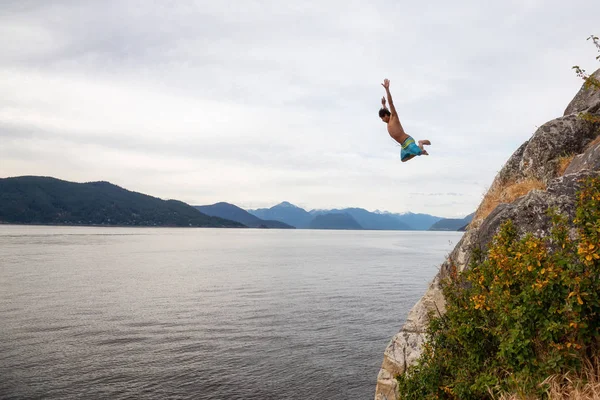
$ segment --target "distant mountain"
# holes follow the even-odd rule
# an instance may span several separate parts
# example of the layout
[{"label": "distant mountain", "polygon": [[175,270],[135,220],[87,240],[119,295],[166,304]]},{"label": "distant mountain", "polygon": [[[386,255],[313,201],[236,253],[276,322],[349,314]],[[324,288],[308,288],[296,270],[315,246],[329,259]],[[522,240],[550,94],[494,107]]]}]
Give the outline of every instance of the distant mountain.
[{"label": "distant mountain", "polygon": [[251,214],[263,220],[271,220],[280,221],[297,228],[308,228],[313,216],[305,210],[286,201],[285,201],[270,208],[265,208],[253,210],[246,210]]},{"label": "distant mountain", "polygon": [[101,225],[152,226],[243,227],[243,224],[225,219],[206,215],[186,203],[174,200],[164,200],[125,189],[107,182],[74,183],[49,177],[29,176],[0,179],[0,223],[37,224]]},{"label": "distant mountain", "polygon": [[328,213],[335,213],[339,214],[344,213],[348,214],[354,218],[363,229],[372,230],[414,230],[414,228],[396,218],[394,214],[374,213],[361,208],[346,208],[344,209],[322,210],[313,210],[309,213],[316,216]]},{"label": "distant mountain", "polygon": [[[311,228],[313,219],[320,215],[331,214],[347,214],[353,218],[361,227],[361,229],[376,230],[430,230],[457,230],[470,222],[469,216],[464,219],[453,220],[427,214],[418,213],[393,213],[377,211],[371,212],[361,208],[327,209],[314,209],[309,212],[288,202],[283,202],[273,207],[253,210],[248,210],[248,212],[257,217],[263,219],[276,220],[281,221],[298,228]],[[324,226],[324,221],[318,221],[321,230]],[[461,225],[455,228],[455,224],[459,221],[463,221]]]},{"label": "distant mountain", "polygon": [[444,218],[427,214],[406,212],[408,213],[396,214],[390,214],[403,223],[409,226],[415,230],[427,230],[434,224]]},{"label": "distant mountain", "polygon": [[241,223],[252,228],[264,228],[293,229],[294,227],[279,221],[267,220],[263,220],[232,204],[224,202],[220,202],[212,205],[196,206],[194,207],[206,215],[223,218]]},{"label": "distant mountain", "polygon": [[475,213],[473,213],[461,219],[443,219],[437,222],[431,226],[430,231],[458,231],[460,230],[470,223]]},{"label": "distant mountain", "polygon": [[310,229],[329,229],[352,230],[358,230],[362,229],[361,225],[348,213],[328,213],[315,216],[310,223],[309,226]]}]

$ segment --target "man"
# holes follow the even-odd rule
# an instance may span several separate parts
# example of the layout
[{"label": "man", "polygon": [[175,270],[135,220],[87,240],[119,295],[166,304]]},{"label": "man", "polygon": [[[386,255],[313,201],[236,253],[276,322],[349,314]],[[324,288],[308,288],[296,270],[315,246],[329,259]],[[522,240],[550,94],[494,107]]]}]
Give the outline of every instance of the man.
[{"label": "man", "polygon": [[389,90],[390,81],[386,78],[381,85],[385,88],[390,109],[389,111],[386,106],[386,101],[385,97],[382,97],[382,107],[379,111],[379,117],[387,124],[387,128],[390,136],[402,146],[401,153],[401,161],[405,162],[417,156],[429,154],[423,147],[425,145],[429,145],[432,143],[428,140],[419,140],[417,145],[412,137],[405,133],[401,124],[395,108],[393,102],[391,94]]}]

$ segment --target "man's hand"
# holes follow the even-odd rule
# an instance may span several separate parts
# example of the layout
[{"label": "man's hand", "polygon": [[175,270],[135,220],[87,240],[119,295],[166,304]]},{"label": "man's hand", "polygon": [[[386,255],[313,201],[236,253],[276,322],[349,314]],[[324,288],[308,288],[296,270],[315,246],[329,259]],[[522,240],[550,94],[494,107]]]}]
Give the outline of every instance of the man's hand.
[{"label": "man's hand", "polygon": [[384,109],[385,107],[386,109],[386,101],[385,97],[382,97],[381,102],[381,103]]},{"label": "man's hand", "polygon": [[[389,105],[391,114],[392,117],[397,115],[389,88],[390,84],[390,80],[386,78],[382,84],[383,87],[385,88],[387,97],[387,101]],[[382,99],[382,104],[384,99],[385,101],[385,99],[386,98]]]}]

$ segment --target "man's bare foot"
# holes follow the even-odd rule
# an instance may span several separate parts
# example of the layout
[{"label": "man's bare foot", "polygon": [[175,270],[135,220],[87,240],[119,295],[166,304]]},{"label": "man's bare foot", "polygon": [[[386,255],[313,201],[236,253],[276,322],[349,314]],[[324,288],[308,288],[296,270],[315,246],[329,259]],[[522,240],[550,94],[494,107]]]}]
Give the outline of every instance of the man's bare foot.
[{"label": "man's bare foot", "polygon": [[421,149],[422,153],[420,154],[425,155],[429,155],[427,151],[425,150],[423,146],[425,145],[429,145],[432,143],[428,140],[419,140],[418,143],[418,147]]}]

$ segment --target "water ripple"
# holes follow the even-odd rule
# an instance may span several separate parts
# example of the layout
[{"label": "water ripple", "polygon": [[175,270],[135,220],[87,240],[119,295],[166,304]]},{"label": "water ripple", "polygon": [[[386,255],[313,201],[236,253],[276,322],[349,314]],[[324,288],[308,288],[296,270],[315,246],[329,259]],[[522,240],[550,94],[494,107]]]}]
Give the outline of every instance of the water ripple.
[{"label": "water ripple", "polygon": [[[412,305],[424,291],[450,247],[448,240],[457,241],[460,236],[454,233],[356,232],[270,231],[252,230],[84,228],[24,227],[0,226],[0,319],[0,398],[76,399],[85,398],[136,399],[357,399],[372,398],[383,351]],[[416,253],[413,248],[428,248],[428,253]]]}]

